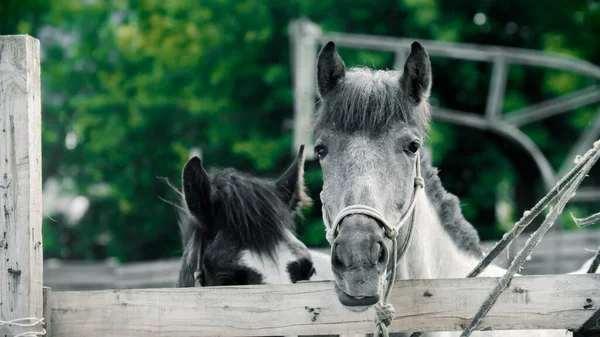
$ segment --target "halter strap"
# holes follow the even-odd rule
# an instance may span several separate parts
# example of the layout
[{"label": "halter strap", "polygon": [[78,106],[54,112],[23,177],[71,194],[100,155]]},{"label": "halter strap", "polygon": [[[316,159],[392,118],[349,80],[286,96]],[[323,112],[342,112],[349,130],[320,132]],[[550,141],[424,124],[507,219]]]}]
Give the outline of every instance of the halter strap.
[{"label": "halter strap", "polygon": [[333,223],[329,223],[323,203],[323,216],[326,227],[326,237],[331,245],[337,236],[338,228],[343,219],[349,215],[358,214],[365,215],[374,219],[384,228],[387,237],[392,240],[398,237],[399,231],[407,222],[413,216],[417,200],[417,195],[424,187],[424,181],[421,175],[420,160],[419,154],[417,151],[415,167],[414,189],[411,204],[406,212],[394,227],[375,209],[369,206],[357,204],[348,206],[341,210],[337,215]]},{"label": "halter strap", "polygon": [[[348,206],[341,210],[336,217],[334,222],[330,225],[324,202],[322,208],[322,214],[326,229],[326,237],[331,245],[336,238],[339,225],[345,217],[354,214],[361,214],[375,219],[384,229],[387,237],[392,240],[393,246],[393,257],[392,270],[388,281],[385,295],[382,303],[375,304],[376,322],[377,328],[374,336],[381,336],[388,337],[389,333],[387,328],[391,323],[394,317],[395,310],[389,302],[390,297],[396,275],[398,260],[401,259],[408,249],[413,237],[415,218],[415,211],[418,194],[425,188],[424,180],[421,175],[420,158],[419,151],[416,155],[414,186],[412,201],[408,209],[395,226],[393,226],[375,209],[369,206],[356,204]],[[408,232],[400,252],[398,252],[398,244],[397,239],[400,229],[407,223],[410,218]]]}]

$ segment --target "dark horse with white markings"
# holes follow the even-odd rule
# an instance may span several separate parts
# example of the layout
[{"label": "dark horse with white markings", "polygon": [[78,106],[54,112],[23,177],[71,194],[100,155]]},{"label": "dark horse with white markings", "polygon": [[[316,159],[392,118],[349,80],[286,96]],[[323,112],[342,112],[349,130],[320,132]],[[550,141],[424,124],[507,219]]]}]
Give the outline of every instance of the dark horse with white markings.
[{"label": "dark horse with white markings", "polygon": [[[331,261],[336,293],[341,303],[352,310],[365,310],[381,301],[394,267],[398,279],[464,278],[484,256],[476,229],[463,217],[458,198],[445,190],[430,160],[421,150],[430,122],[430,106],[428,102],[432,77],[429,56],[420,43],[414,42],[402,71],[373,70],[366,68],[347,69],[333,42],[328,42],[320,51],[317,62],[317,81],[320,100],[314,119],[315,148],[323,173],[323,217],[331,246]],[[566,330],[532,330],[528,331],[490,331],[473,333],[478,336],[565,336]],[[506,271],[492,264],[480,276],[501,276]],[[434,334],[459,335],[459,332]],[[392,244],[394,237],[397,243],[395,251]]]},{"label": "dark horse with white markings", "polygon": [[183,190],[180,196],[182,200],[179,217],[183,248],[182,264],[177,287],[295,283],[299,281],[331,278],[331,271],[325,254],[310,251],[295,235],[294,216],[301,207],[310,204],[310,198],[306,195],[303,177],[304,169],[304,155],[302,146],[296,159],[277,180],[259,178],[230,169],[218,170],[209,174],[205,171],[199,158],[195,157],[187,162],[182,172]]}]

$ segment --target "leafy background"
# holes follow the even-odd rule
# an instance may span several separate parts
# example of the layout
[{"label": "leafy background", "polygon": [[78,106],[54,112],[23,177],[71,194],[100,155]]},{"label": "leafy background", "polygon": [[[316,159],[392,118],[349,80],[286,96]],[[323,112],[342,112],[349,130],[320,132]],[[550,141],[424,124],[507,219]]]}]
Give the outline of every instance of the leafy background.
[{"label": "leafy background", "polygon": [[[394,0],[368,1],[298,0],[276,1],[239,0],[171,1],[147,0],[3,0],[0,6],[0,34],[30,34],[42,42],[44,224],[44,257],[93,260],[114,257],[121,261],[149,260],[180,255],[179,236],[173,209],[158,197],[170,197],[170,190],[156,176],[168,177],[178,185],[181,169],[191,152],[201,152],[207,166],[231,167],[273,178],[291,161],[293,101],[287,24],[294,19],[305,16],[326,30],[519,47],[572,55],[600,65],[600,1],[560,0],[528,2],[513,0]],[[485,240],[498,239],[526,208],[531,207],[544,193],[537,168],[517,147],[487,132],[436,122],[428,142],[446,188],[460,197],[463,211]],[[484,112],[491,69],[490,64],[433,58],[434,82],[432,102],[437,106],[479,113]],[[589,78],[561,71],[511,66],[503,111],[509,111],[594,84]],[[572,144],[597,113],[595,105],[526,126],[525,130],[558,169]],[[307,163],[306,180],[315,205],[299,223],[299,236],[310,246],[326,246],[318,201],[322,180],[317,162]],[[348,66],[361,65],[392,69],[393,54],[340,49]],[[583,215],[599,209],[597,204],[572,204],[565,214]],[[597,168],[587,181],[599,183]],[[575,226],[567,217],[562,221],[567,230]]]}]

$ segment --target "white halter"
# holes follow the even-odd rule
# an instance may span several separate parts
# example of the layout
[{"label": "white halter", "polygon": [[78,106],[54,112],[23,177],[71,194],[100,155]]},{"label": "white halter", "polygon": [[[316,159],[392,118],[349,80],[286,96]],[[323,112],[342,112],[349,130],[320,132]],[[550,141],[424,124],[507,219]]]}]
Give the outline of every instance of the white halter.
[{"label": "white halter", "polygon": [[[322,214],[326,229],[326,238],[332,246],[338,232],[338,227],[344,218],[353,214],[360,214],[365,215],[374,219],[384,228],[387,237],[392,240],[393,246],[393,257],[392,270],[383,303],[379,303],[375,306],[377,330],[375,336],[383,335],[385,337],[389,336],[387,329],[394,317],[394,308],[388,302],[394,282],[398,261],[406,252],[412,240],[415,218],[414,216],[418,193],[424,189],[425,184],[421,175],[420,158],[419,151],[416,155],[414,189],[412,201],[408,209],[404,215],[394,227],[375,209],[369,206],[356,204],[348,206],[341,210],[336,217],[334,222],[331,225],[323,202]],[[400,229],[407,223],[410,218],[408,232],[400,252],[398,252],[398,248],[397,239]],[[323,200],[322,195],[321,191],[321,200]]]}]

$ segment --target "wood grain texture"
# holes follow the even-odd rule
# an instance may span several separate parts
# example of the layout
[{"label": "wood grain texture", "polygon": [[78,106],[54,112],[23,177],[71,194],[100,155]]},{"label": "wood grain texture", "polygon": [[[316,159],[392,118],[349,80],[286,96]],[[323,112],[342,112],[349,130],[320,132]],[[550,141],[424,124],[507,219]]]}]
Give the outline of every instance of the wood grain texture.
[{"label": "wood grain texture", "polygon": [[[42,316],[42,247],[41,224],[42,219],[41,168],[41,113],[39,41],[29,36],[17,35],[15,36],[0,36],[0,319],[7,321],[17,318]],[[27,330],[5,326],[0,328],[0,336],[11,335]]]},{"label": "wood grain texture", "polygon": [[[64,337],[93,336],[167,336],[171,337],[212,336],[262,336],[285,335],[352,334],[372,332],[374,328],[371,311],[359,313],[351,312],[340,305],[330,282],[310,282],[294,285],[128,290],[115,290],[80,292],[52,292],[49,305],[52,317],[52,335]],[[600,274],[590,275],[525,276],[516,278],[500,298],[479,329],[549,329],[574,328],[586,321],[600,304]],[[391,301],[396,309],[397,316],[389,331],[439,331],[462,330],[492,288],[498,278],[472,278],[468,279],[413,280],[396,281]]]}]

